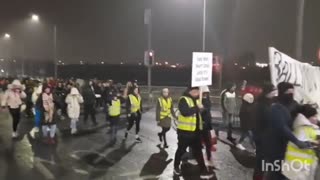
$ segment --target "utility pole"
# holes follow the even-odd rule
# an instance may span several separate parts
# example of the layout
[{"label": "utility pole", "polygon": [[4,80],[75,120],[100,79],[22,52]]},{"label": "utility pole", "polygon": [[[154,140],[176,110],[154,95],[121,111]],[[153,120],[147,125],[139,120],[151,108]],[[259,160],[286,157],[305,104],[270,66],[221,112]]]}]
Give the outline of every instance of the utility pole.
[{"label": "utility pole", "polygon": [[203,24],[202,31],[203,29],[202,36],[202,51],[205,52],[206,44],[206,0],[203,0],[203,21],[202,26]]},{"label": "utility pole", "polygon": [[[148,31],[148,52],[151,52],[152,50],[152,14],[151,9],[146,9],[145,12],[144,17],[145,25],[147,25]],[[151,87],[152,83],[151,85],[152,77],[152,64],[149,63],[147,67],[148,69],[148,93],[151,94]]]},{"label": "utility pole", "polygon": [[57,27],[58,26],[54,25],[53,30],[53,50],[54,66],[54,78],[57,79],[58,77],[58,72],[57,57]]},{"label": "utility pole", "polygon": [[298,0],[297,7],[297,25],[296,42],[296,56],[297,60],[302,60],[303,44],[303,30],[304,20],[304,16],[305,0]]}]

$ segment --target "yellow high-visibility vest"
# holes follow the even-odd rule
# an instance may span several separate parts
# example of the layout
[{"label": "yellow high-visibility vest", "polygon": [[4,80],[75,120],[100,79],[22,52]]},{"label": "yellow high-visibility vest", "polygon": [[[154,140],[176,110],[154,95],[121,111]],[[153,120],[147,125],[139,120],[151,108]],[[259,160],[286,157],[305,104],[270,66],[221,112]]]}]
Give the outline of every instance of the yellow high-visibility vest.
[{"label": "yellow high-visibility vest", "polygon": [[[318,161],[317,155],[316,154],[314,150],[310,149],[299,149],[296,145],[291,142],[289,142],[287,147],[287,151],[285,157],[286,162],[295,162],[302,163],[307,165],[311,165]],[[307,137],[311,137],[312,139],[310,140],[316,141],[317,139],[317,134],[315,129],[311,127],[305,126],[304,129],[304,133],[307,134]]]},{"label": "yellow high-visibility vest", "polygon": [[131,106],[131,113],[135,113],[139,111],[140,111],[141,107],[141,97],[139,96],[137,97],[131,94],[130,93],[129,98]]},{"label": "yellow high-visibility vest", "polygon": [[164,99],[166,98],[161,97],[159,98],[158,99],[161,109],[160,112],[160,120],[167,118],[165,117],[170,117],[171,119],[172,115],[171,113],[172,103],[172,99],[170,98]]},{"label": "yellow high-visibility vest", "polygon": [[120,99],[116,99],[118,100],[112,100],[111,104],[112,103],[109,107],[109,116],[119,116],[121,113],[121,103]]},{"label": "yellow high-visibility vest", "polygon": [[[197,114],[193,114],[192,116],[183,116],[180,112],[180,115],[178,117],[178,127],[176,127],[180,130],[189,131],[194,132],[196,130],[197,120]],[[179,101],[183,99],[185,99],[190,109],[196,106],[193,101],[190,97],[182,96]],[[198,114],[199,120],[199,130],[201,130],[203,129],[203,125],[201,116],[202,115]],[[197,103],[200,103],[199,99],[198,101],[197,99]]]}]

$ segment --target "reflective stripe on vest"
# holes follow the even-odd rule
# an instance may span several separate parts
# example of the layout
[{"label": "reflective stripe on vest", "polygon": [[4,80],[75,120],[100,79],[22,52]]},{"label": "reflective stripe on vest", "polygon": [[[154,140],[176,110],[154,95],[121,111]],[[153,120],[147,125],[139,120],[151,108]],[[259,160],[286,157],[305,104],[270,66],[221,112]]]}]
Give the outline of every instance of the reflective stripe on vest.
[{"label": "reflective stripe on vest", "polygon": [[[294,144],[291,142],[289,142],[287,147],[287,151],[285,156],[285,160],[290,163],[291,162],[300,162],[307,165],[311,165],[318,161],[315,151],[314,153],[314,150],[308,149],[304,150],[300,149]],[[312,127],[304,127],[304,132],[307,136],[312,138],[310,139],[316,141],[317,137],[317,135],[315,131]]]},{"label": "reflective stripe on vest", "polygon": [[172,104],[172,100],[173,99],[169,98],[166,100],[165,98],[161,97],[159,98],[158,99],[161,109],[160,112],[160,120],[167,118],[165,117],[170,117],[171,119],[172,115],[171,112]]},{"label": "reflective stripe on vest", "polygon": [[112,104],[113,105],[109,106],[109,115],[112,116],[119,116],[121,113],[121,102],[118,98],[118,100],[112,100]]},{"label": "reflective stripe on vest", "polygon": [[135,113],[139,111],[141,106],[141,98],[140,96],[136,97],[136,96],[130,94],[129,96],[131,107],[131,113]]},{"label": "reflective stripe on vest", "polygon": [[[186,117],[180,114],[178,118],[178,128],[179,130],[190,131],[192,132],[196,130],[197,122],[197,115],[195,114],[191,116],[188,116]],[[195,107],[193,100],[189,97],[182,96],[179,101],[182,99],[185,99],[190,109],[191,108]],[[200,130],[204,129],[202,128],[203,124],[202,123],[202,119],[200,114],[198,114],[199,120],[199,130]],[[199,103],[199,101],[196,102]]]}]

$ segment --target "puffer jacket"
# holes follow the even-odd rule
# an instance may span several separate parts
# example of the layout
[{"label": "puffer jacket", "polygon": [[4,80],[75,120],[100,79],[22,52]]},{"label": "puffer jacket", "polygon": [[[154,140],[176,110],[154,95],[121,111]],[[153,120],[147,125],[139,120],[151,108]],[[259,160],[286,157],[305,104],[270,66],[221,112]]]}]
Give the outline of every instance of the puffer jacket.
[{"label": "puffer jacket", "polygon": [[67,95],[66,100],[67,105],[67,110],[69,118],[74,119],[78,119],[80,115],[80,104],[84,101],[82,96],[81,96],[79,92],[76,88],[72,88],[71,91],[71,93]]},{"label": "puffer jacket", "polygon": [[9,106],[9,108],[16,109],[20,107],[23,103],[22,99],[26,98],[26,95],[24,91],[22,91],[19,93],[12,91],[14,90],[8,89],[3,96],[1,101],[1,105],[2,107],[7,106]]}]

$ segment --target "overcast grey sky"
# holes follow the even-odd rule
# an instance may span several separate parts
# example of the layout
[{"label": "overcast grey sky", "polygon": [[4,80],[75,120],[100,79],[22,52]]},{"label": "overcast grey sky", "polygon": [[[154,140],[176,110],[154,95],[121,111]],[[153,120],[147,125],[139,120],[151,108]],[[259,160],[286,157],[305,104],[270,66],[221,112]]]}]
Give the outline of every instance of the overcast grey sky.
[{"label": "overcast grey sky", "polygon": [[[115,63],[122,61],[134,63],[143,60],[143,52],[147,45],[145,28],[143,22],[144,8],[152,8],[153,22],[152,47],[156,51],[157,59],[180,63],[190,63],[192,51],[201,51],[202,23],[202,0],[54,0],[30,0],[26,1],[16,0],[2,0],[0,8],[0,33],[9,32],[14,36],[11,43],[0,41],[0,56],[14,56],[19,57],[23,56],[34,59],[50,59],[52,55],[52,30],[53,24],[57,24],[58,30],[58,58],[68,62],[77,62],[81,60],[93,62],[98,62],[102,60],[106,62]],[[296,25],[296,0],[208,0],[207,15],[207,51],[234,59],[246,52],[253,52],[259,61],[267,61],[267,46],[273,46],[294,57]],[[320,37],[320,22],[318,21],[320,5],[320,1],[306,1],[304,44],[304,60],[315,60]],[[32,11],[41,15],[41,24],[31,24],[26,20]]]}]

